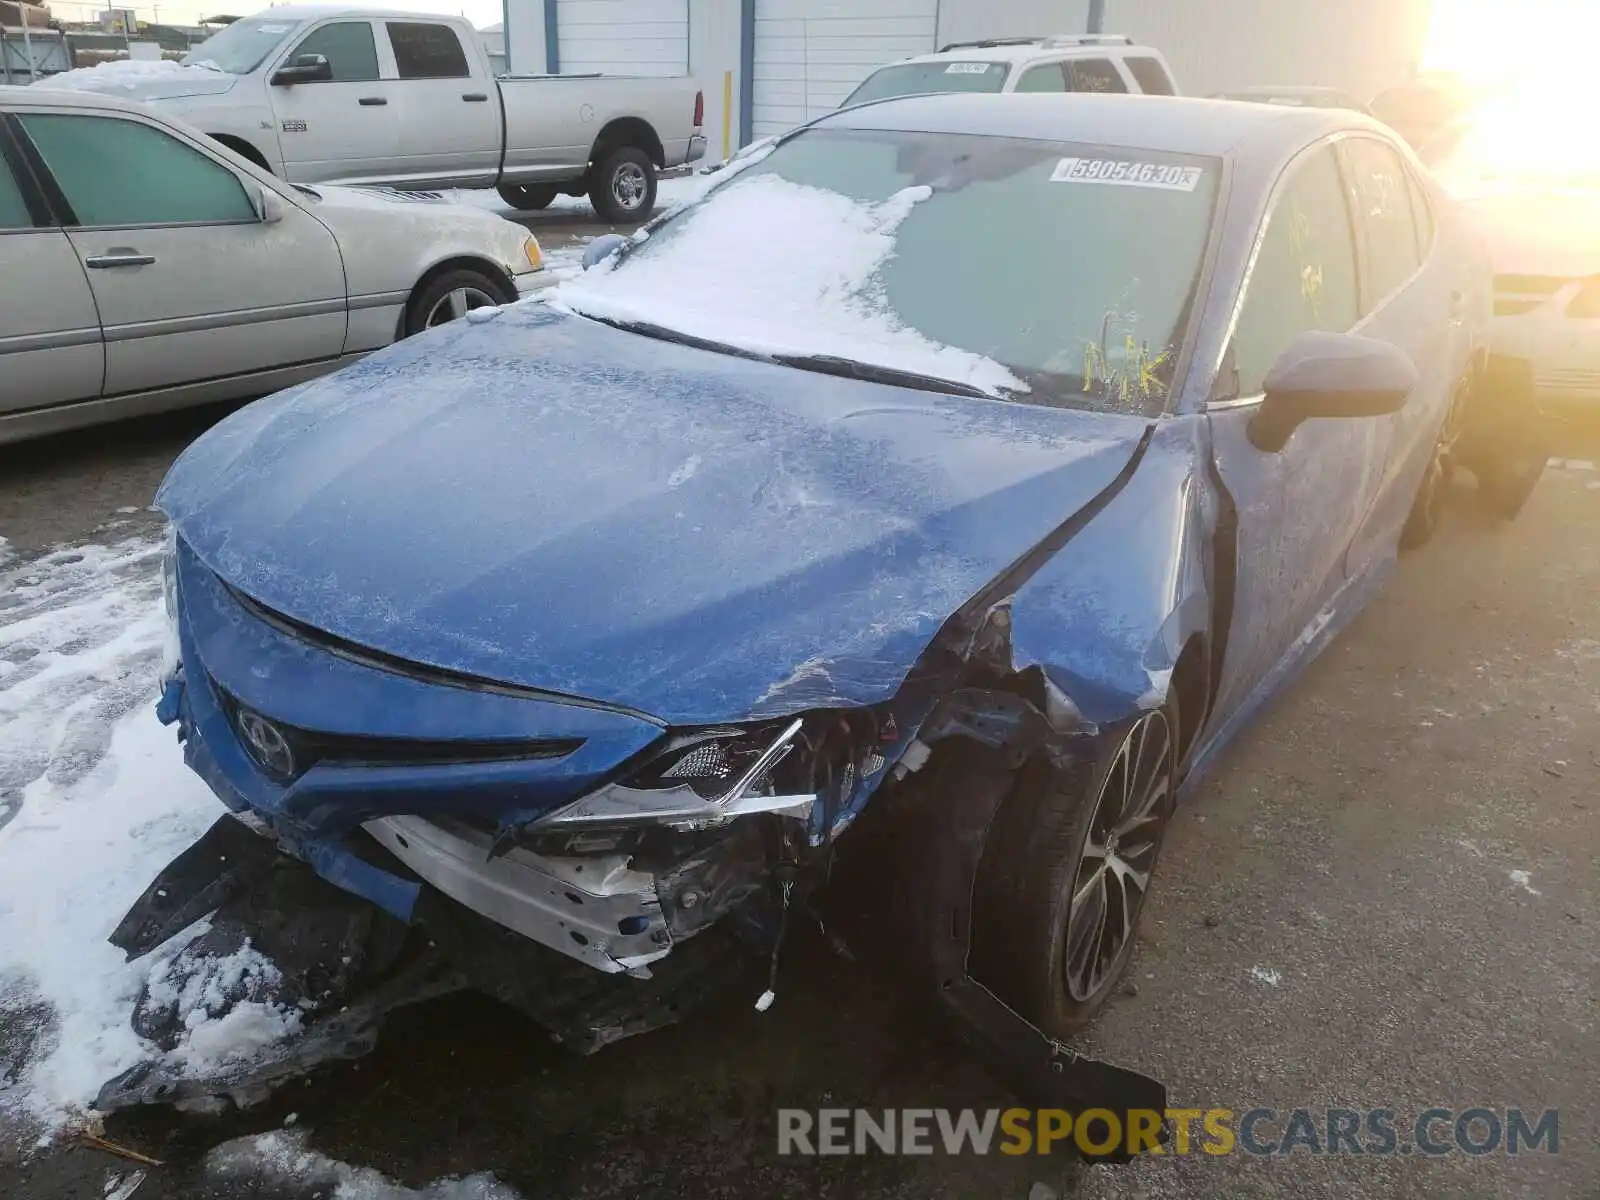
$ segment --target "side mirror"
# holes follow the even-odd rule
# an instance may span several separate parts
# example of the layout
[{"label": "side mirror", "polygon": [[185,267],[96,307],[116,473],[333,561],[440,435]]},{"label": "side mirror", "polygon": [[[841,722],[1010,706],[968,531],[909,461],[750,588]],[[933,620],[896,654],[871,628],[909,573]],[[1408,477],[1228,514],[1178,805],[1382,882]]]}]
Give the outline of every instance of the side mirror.
[{"label": "side mirror", "polygon": [[629,242],[628,237],[617,234],[606,234],[592,240],[585,249],[582,259],[583,270],[588,270],[615,254]]},{"label": "side mirror", "polygon": [[316,82],[328,82],[333,80],[333,73],[330,62],[322,54],[300,54],[290,64],[279,69],[271,78],[270,83],[274,86],[292,86],[296,84]]},{"label": "side mirror", "polygon": [[1418,383],[1418,373],[1408,355],[1390,343],[1352,334],[1306,332],[1297,337],[1277,360],[1264,382],[1265,399],[1249,426],[1250,442],[1263,452],[1280,451],[1298,426],[1308,419],[1358,418],[1398,412]]},{"label": "side mirror", "polygon": [[256,214],[261,223],[271,225],[283,220],[285,213],[283,200],[274,192],[265,188],[257,188],[254,194]]}]

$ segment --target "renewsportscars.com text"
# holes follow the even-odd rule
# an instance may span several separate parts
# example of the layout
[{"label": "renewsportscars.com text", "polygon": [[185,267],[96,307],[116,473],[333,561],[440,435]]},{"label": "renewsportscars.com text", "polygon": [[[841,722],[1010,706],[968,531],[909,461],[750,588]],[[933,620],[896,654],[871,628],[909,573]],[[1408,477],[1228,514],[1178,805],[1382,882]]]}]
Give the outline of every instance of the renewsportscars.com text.
[{"label": "renewsportscars.com text", "polygon": [[835,1109],[778,1111],[778,1152],[783,1155],[928,1155],[1047,1154],[1069,1150],[1091,1158],[1122,1152],[1132,1154],[1285,1156],[1290,1155],[1421,1156],[1559,1153],[1559,1111],[1477,1106],[1460,1109],[1435,1106],[1405,1117],[1392,1108],[1365,1109],[1177,1108],[1120,1112],[1094,1108],[1077,1114],[1055,1109]]}]

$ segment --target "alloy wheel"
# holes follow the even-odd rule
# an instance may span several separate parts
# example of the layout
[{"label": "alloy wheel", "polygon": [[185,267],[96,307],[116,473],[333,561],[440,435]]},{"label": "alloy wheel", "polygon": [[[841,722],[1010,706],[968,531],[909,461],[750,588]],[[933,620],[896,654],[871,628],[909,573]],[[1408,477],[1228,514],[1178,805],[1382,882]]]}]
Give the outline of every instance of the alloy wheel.
[{"label": "alloy wheel", "polygon": [[1158,710],[1144,715],[1129,730],[1103,780],[1078,865],[1066,927],[1063,971],[1068,992],[1075,1001],[1086,1003],[1104,986],[1132,937],[1144,902],[1163,831],[1173,809],[1173,739],[1166,713]]},{"label": "alloy wheel", "polygon": [[438,300],[428,314],[424,327],[430,329],[463,317],[471,310],[498,305],[500,301],[483,289],[469,286],[453,289]]}]

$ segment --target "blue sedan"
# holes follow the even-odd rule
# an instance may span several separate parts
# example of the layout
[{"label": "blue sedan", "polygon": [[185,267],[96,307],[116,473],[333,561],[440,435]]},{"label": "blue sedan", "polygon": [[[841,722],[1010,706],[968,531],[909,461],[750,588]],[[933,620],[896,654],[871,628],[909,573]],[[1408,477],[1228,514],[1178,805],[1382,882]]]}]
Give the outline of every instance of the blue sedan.
[{"label": "blue sedan", "polygon": [[[463,985],[497,994],[584,1051],[674,1019],[752,955],[776,992],[783,936],[850,868],[888,883],[878,918],[914,970],[1023,1083],[1106,1003],[1124,972],[1173,808],[1238,730],[1369,601],[1406,545],[1430,534],[1484,356],[1489,281],[1479,253],[1403,142],[1359,113],[1158,98],[1017,96],[910,97],[838,112],[782,137],[687,208],[596,249],[590,269],[545,300],[481,313],[240,411],[199,439],[172,469],[157,498],[174,525],[167,586],[178,656],[160,705],[192,765],[234,814],[158,879],[112,940],[137,955],[221,905],[191,965],[250,940],[319,986],[293,998],[337,1057],[395,1003]],[[360,935],[285,934],[288,869],[306,877],[304,913],[355,912]],[[188,1084],[138,1068],[101,1098],[104,1107],[179,1096]],[[137,1018],[159,1041],[164,1015],[147,995]],[[1485,453],[1470,465],[1487,478],[1505,465]],[[427,942],[423,967],[398,946]]]}]

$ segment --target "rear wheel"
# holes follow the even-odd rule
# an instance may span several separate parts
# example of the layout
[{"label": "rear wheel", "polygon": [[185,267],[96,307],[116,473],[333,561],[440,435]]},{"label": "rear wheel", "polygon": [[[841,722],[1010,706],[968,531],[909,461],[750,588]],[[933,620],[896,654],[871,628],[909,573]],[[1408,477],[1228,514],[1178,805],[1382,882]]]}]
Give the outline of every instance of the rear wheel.
[{"label": "rear wheel", "polygon": [[627,146],[608,152],[593,169],[589,193],[592,204],[603,219],[612,224],[631,224],[645,221],[654,209],[657,192],[657,177],[654,164],[646,153],[637,147]]},{"label": "rear wheel", "polygon": [[530,184],[508,184],[497,187],[498,194],[506,204],[519,211],[536,211],[543,210],[551,204],[558,193],[553,186]]},{"label": "rear wheel", "polygon": [[493,278],[488,272],[467,268],[458,268],[443,273],[431,281],[414,295],[407,309],[405,332],[409,336],[464,317],[470,310],[512,302],[517,297],[506,280]]},{"label": "rear wheel", "polygon": [[1175,800],[1178,734],[1176,701],[1140,716],[1106,754],[1064,770],[1029,767],[1001,808],[985,849],[975,891],[972,966],[973,974],[1048,1035],[1062,1040],[1085,1025],[1113,993],[1133,954],[1138,922]]},{"label": "rear wheel", "polygon": [[1508,520],[1518,516],[1544,472],[1550,449],[1549,423],[1538,403],[1531,362],[1524,359],[1493,356],[1474,382],[1457,459],[1477,477],[1481,499],[1491,513]]},{"label": "rear wheel", "polygon": [[1432,538],[1437,529],[1440,511],[1453,474],[1467,406],[1470,400],[1470,383],[1465,383],[1456,390],[1447,416],[1410,512],[1401,533],[1400,544],[1403,549],[1417,549]]}]

